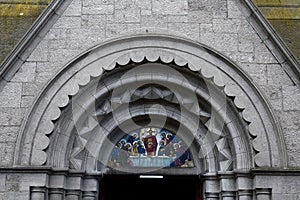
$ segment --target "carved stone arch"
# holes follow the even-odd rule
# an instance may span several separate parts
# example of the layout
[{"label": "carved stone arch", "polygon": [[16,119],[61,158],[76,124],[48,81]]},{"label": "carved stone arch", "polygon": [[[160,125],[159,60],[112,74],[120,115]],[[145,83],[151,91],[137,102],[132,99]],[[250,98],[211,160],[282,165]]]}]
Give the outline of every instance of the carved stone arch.
[{"label": "carved stone arch", "polygon": [[[118,75],[118,69],[113,70],[110,74],[115,77],[107,75],[98,79],[93,79],[87,86],[83,87],[77,95],[72,97],[73,104],[64,109],[62,114],[51,137],[54,137],[53,141],[48,150],[53,153],[49,158],[47,164],[56,167],[70,167],[64,161],[69,159],[74,168],[90,171],[95,170],[96,157],[100,153],[96,152],[91,152],[93,146],[99,145],[112,144],[106,148],[102,148],[97,150],[103,155],[107,155],[117,141],[114,137],[120,139],[120,135],[114,136],[111,135],[117,127],[122,126],[132,119],[143,118],[145,121],[145,116],[150,115],[155,116],[153,126],[163,126],[169,129],[173,128],[170,123],[160,124],[161,119],[165,118],[183,126],[183,132],[188,132],[189,134],[182,135],[183,140],[191,140],[185,142],[192,143],[195,139],[195,145],[199,147],[193,149],[194,157],[198,159],[198,155],[200,151],[203,156],[203,160],[207,163],[206,167],[198,166],[202,164],[196,161],[198,169],[198,173],[208,171],[213,172],[231,170],[233,160],[239,160],[239,158],[233,159],[229,148],[223,148],[227,141],[224,137],[227,131],[227,138],[229,138],[230,127],[220,127],[219,133],[214,130],[210,130],[206,127],[210,122],[211,114],[227,103],[221,101],[224,105],[213,102],[206,102],[210,97],[209,91],[207,87],[212,88],[213,81],[209,80],[203,81],[200,74],[196,77],[189,77],[189,82],[193,78],[197,83],[191,81],[191,85],[181,84],[185,82],[174,75],[172,79],[168,79],[169,86],[173,85],[178,90],[194,92],[197,99],[193,99],[189,95],[183,96],[171,96],[173,91],[167,91],[161,88],[157,88],[153,85],[139,90],[139,88],[133,92],[128,89],[131,84],[147,83],[154,83],[158,85],[166,84],[165,82],[167,74],[163,74],[162,69],[164,65],[171,65],[171,63],[156,64],[156,63],[145,64],[149,62],[145,59],[143,64],[139,63],[129,63],[119,69],[124,70],[125,66],[134,64],[138,66],[141,65],[149,68],[149,71],[143,71],[133,75],[142,76],[139,80],[134,79],[126,73],[121,80]],[[120,106],[112,115],[111,101],[114,101],[110,94],[119,88],[121,93],[114,96],[114,98],[119,98],[127,94],[133,95],[137,99],[128,99],[130,103],[141,98],[151,99],[152,104],[139,104],[135,105],[130,108],[130,113],[127,113],[126,106]],[[237,117],[232,112],[232,116],[221,116],[221,114],[227,115],[220,111],[220,113],[215,113],[215,121],[219,120],[222,126],[227,121],[234,121]],[[160,101],[165,100],[167,104],[163,104],[166,113],[161,112],[161,108],[152,107],[153,101],[158,98]],[[221,167],[216,155],[220,152],[226,160],[221,162]],[[215,98],[218,95],[226,101],[225,95],[220,93],[223,91],[219,88],[219,92],[214,92]],[[184,107],[180,110],[176,110],[173,103],[180,103]],[[131,124],[130,128],[123,127],[124,130],[128,132],[134,128],[135,123]],[[87,149],[94,157],[88,156],[88,152],[82,152]],[[245,160],[252,160],[250,153]],[[98,141],[97,144],[93,143],[85,143],[89,141]],[[161,77],[154,76],[157,72],[161,74]],[[240,143],[249,143],[244,140],[240,139]],[[79,157],[89,158],[82,160],[75,158]],[[65,139],[66,137],[70,139],[69,145],[65,145],[69,139]],[[104,116],[105,122],[98,116]],[[73,121],[64,120],[73,117]],[[214,131],[215,137],[211,136],[212,131]],[[198,98],[202,105],[198,106]],[[238,152],[239,155],[248,151]],[[110,140],[104,142],[106,138],[110,138]],[[119,104],[128,102],[124,100]],[[103,87],[98,87],[100,82]],[[147,97],[150,92],[153,95]],[[107,133],[101,135],[100,132]],[[239,123],[234,126],[238,127]],[[183,70],[180,74],[184,74]],[[75,142],[75,146],[71,145]]]},{"label": "carved stone arch", "polygon": [[[203,45],[185,39],[169,36],[148,34],[122,38],[99,45],[85,52],[69,63],[52,79],[39,96],[23,124],[22,130],[18,140],[15,159],[15,165],[34,165],[38,166],[49,164],[49,158],[57,152],[49,150],[50,136],[55,129],[55,122],[61,119],[61,108],[67,107],[70,102],[70,96],[75,96],[80,90],[81,86],[88,85],[93,79],[102,75],[105,70],[111,70],[120,65],[127,65],[131,62],[139,63],[146,59],[149,62],[173,63],[194,72],[199,72],[203,78],[209,80],[217,87],[223,87],[224,97],[233,102],[236,110],[240,110],[240,117],[249,123],[246,129],[238,124],[230,115],[214,95],[219,95],[212,90],[205,100],[215,106],[214,113],[222,118],[233,142],[234,151],[240,151],[235,155],[238,162],[235,169],[249,169],[255,167],[286,167],[284,143],[282,141],[282,135],[270,108],[264,98],[246,74],[235,64],[217,52]],[[209,131],[218,133],[218,129],[213,120],[208,120],[206,125]],[[240,138],[254,138],[251,145]],[[65,160],[59,160],[58,166],[64,166]],[[69,142],[72,137],[65,135],[64,139]],[[73,119],[63,118],[72,124]],[[196,88],[195,93],[202,93]],[[252,164],[251,161],[250,157],[254,158]]]}]

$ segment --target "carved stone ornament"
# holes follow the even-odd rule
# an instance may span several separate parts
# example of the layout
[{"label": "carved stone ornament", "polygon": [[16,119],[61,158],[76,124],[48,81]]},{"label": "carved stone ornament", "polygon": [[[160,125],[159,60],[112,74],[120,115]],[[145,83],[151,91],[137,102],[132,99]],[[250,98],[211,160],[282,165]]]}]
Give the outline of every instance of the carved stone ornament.
[{"label": "carved stone ornament", "polygon": [[[206,118],[205,125],[208,131],[217,135],[222,135],[212,119],[212,115],[216,115],[223,120],[234,149],[230,152],[227,147],[227,140],[223,137],[219,137],[215,142],[215,146],[224,158],[222,163],[221,170],[226,171],[233,162],[233,156],[236,161],[234,169],[242,169],[256,167],[282,167],[286,165],[285,159],[279,160],[285,156],[281,131],[267,102],[250,78],[234,63],[224,56],[206,46],[186,39],[164,35],[147,35],[130,36],[112,40],[89,49],[67,64],[62,69],[47,85],[39,95],[24,122],[16,151],[15,165],[32,165],[36,166],[51,165],[56,162],[56,167],[64,167],[65,152],[67,147],[61,149],[61,153],[49,148],[51,134],[55,129],[55,121],[59,121],[62,115],[61,109],[69,105],[72,97],[88,93],[82,90],[92,84],[94,79],[100,77],[106,72],[113,72],[117,67],[133,64],[137,66],[141,63],[149,63],[168,66],[169,65],[187,69],[191,73],[197,73],[212,86],[209,90],[209,96],[201,95],[208,105],[212,107],[215,113],[207,113],[199,109],[192,109],[197,116]],[[135,95],[139,98],[145,98],[147,94],[151,92],[163,99],[168,99],[169,91],[155,87],[136,91]],[[75,168],[81,168],[82,162],[75,157],[82,151],[82,144],[85,140],[81,140],[78,145],[73,144],[69,160]],[[228,99],[234,103],[235,109],[239,111],[241,119],[248,125],[238,125],[224,105]],[[100,116],[112,112],[110,102],[104,102],[97,111]],[[183,98],[176,101],[187,106],[192,106],[188,99]],[[197,93],[197,87],[183,85],[180,86],[193,90]],[[136,78],[136,81],[143,81],[147,79],[147,75]],[[66,119],[76,124],[76,114],[73,113],[75,119]],[[70,137],[67,133],[64,138],[67,144]],[[49,157],[53,160],[54,154],[57,161],[49,161]],[[91,102],[82,102],[83,107]],[[124,82],[133,80],[124,78]],[[213,92],[216,87],[220,92]],[[248,144],[242,139],[247,138]],[[158,113],[159,109],[152,111]],[[123,103],[119,95],[119,101]],[[169,99],[171,103],[175,99]],[[221,93],[225,96],[220,98]],[[172,83],[171,77],[168,81]],[[82,99],[88,101],[87,97]],[[156,77],[158,82],[160,77]],[[242,130],[237,129],[241,126]]]}]

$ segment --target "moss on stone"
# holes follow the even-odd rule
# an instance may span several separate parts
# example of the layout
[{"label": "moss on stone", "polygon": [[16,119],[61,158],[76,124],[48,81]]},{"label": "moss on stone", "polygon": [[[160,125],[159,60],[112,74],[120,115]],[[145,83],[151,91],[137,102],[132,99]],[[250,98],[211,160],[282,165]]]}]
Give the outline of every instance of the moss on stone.
[{"label": "moss on stone", "polygon": [[46,8],[46,5],[30,4],[0,4],[0,17],[18,17],[16,16],[23,17],[28,16],[35,17],[39,16],[42,11]]},{"label": "moss on stone", "polygon": [[299,62],[300,60],[300,20],[270,20],[271,23],[275,29],[292,52]]},{"label": "moss on stone", "polygon": [[298,7],[262,7],[261,10],[267,19],[271,20],[274,19],[284,19],[288,20],[293,19],[300,19],[300,6]]},{"label": "moss on stone", "polygon": [[299,6],[300,2],[300,0],[253,0],[254,3],[259,6],[278,6],[282,7],[283,5],[283,7],[290,6]]}]

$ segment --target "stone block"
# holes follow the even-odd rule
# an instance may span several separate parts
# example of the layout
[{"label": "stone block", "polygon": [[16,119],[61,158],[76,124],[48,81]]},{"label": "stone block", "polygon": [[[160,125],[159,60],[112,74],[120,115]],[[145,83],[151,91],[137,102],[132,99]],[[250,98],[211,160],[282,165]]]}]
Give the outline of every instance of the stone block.
[{"label": "stone block", "polygon": [[227,33],[222,34],[216,33],[201,33],[200,36],[200,40],[201,42],[210,46],[213,46],[214,48],[215,49],[222,52],[223,51],[236,52],[238,48],[238,35],[234,33],[231,34]]},{"label": "stone block", "polygon": [[293,83],[292,81],[287,74],[279,64],[271,64],[267,65],[267,77],[268,85],[280,85],[284,86],[289,85],[293,85]]},{"label": "stone block", "polygon": [[112,5],[108,5],[102,4],[104,5],[98,4],[86,4],[85,1],[83,1],[82,14],[95,15],[104,15],[113,14],[114,12],[114,6]]},{"label": "stone block", "polygon": [[67,33],[68,29],[60,28],[56,28],[54,29],[50,29],[46,35],[44,39],[47,40],[63,39],[65,39],[67,37]]},{"label": "stone block", "polygon": [[20,107],[21,98],[22,88],[22,83],[10,82],[6,84],[0,94],[0,107]]},{"label": "stone block", "polygon": [[275,58],[273,54],[269,51],[264,43],[254,43],[254,46],[255,62],[260,63],[277,63],[276,59]]},{"label": "stone block", "polygon": [[73,0],[71,4],[68,7],[63,14],[63,16],[79,16],[81,15],[82,1],[80,0]]},{"label": "stone block", "polygon": [[246,64],[248,65],[243,65],[243,69],[251,76],[256,84],[261,85],[267,85],[267,69],[266,65],[262,64]]},{"label": "stone block", "polygon": [[149,16],[141,16],[141,27],[148,27],[163,28],[167,28],[168,24],[168,20],[167,16],[163,15],[153,15]]},{"label": "stone block", "polygon": [[[111,19],[111,22],[115,22],[114,19],[115,21],[114,15],[82,15],[81,18],[82,19],[81,22],[82,28],[96,28],[94,27],[105,29],[106,23],[110,21],[108,20]],[[78,31],[82,29],[71,29],[73,30],[68,30],[68,37],[70,37],[70,33],[71,34],[74,32],[80,32]],[[81,36],[76,34],[77,38]],[[94,33],[95,35],[95,32]]]},{"label": "stone block", "polygon": [[14,82],[33,82],[35,78],[36,62],[25,62],[19,69],[15,75],[12,80]]},{"label": "stone block", "polygon": [[153,0],[152,3],[152,11],[154,14],[163,15],[184,15],[188,14],[188,2],[185,0],[179,0],[175,1],[171,0],[167,0],[163,1],[159,0]]},{"label": "stone block", "polygon": [[23,108],[0,108],[0,125],[12,125],[14,126],[21,125],[24,115],[25,109]]},{"label": "stone block", "polygon": [[27,108],[31,107],[34,101],[35,97],[33,96],[22,96],[21,105],[22,108]]},{"label": "stone block", "polygon": [[6,191],[16,192],[19,191],[19,187],[20,177],[19,175],[9,174],[6,177]]},{"label": "stone block", "polygon": [[58,19],[58,20],[53,26],[54,30],[56,28],[62,29],[79,28],[80,28],[81,24],[81,18],[80,16],[76,17],[78,16],[73,16],[71,17],[62,17]]},{"label": "stone block", "polygon": [[[14,151],[15,145],[14,143],[10,143],[6,142],[8,143],[0,143],[0,166],[11,166],[13,162]],[[7,192],[10,188],[11,191],[16,191],[18,189],[18,185],[14,184],[8,185],[7,184],[6,182],[6,188]]]},{"label": "stone block", "polygon": [[249,41],[239,40],[238,49],[241,53],[242,52],[253,53],[254,49],[254,45],[253,42]]},{"label": "stone block", "polygon": [[19,127],[17,126],[0,126],[0,141],[3,142],[16,142],[17,137],[19,129]]},{"label": "stone block", "polygon": [[29,190],[30,186],[46,186],[48,179],[48,178],[47,174],[22,174],[22,176],[20,176],[19,187],[20,191],[24,191],[24,192]]},{"label": "stone block", "polygon": [[285,129],[283,130],[284,134],[286,143],[287,152],[288,156],[288,163],[289,167],[299,167],[300,165],[300,156],[299,152],[300,146],[300,138],[298,137],[299,133],[299,130]]},{"label": "stone block", "polygon": [[275,86],[263,86],[259,87],[261,88],[265,95],[268,99],[272,106],[275,110],[282,110],[282,91],[281,87]]},{"label": "stone block", "polygon": [[195,23],[168,23],[168,27],[170,32],[177,32],[181,35],[184,35],[191,39],[198,41],[199,41],[199,24]]},{"label": "stone block", "polygon": [[22,95],[34,96],[37,95],[39,90],[41,86],[34,83],[23,83],[22,86]]},{"label": "stone block", "polygon": [[[38,62],[37,64],[36,71],[37,73],[42,72],[55,71],[59,70],[57,68],[61,66],[56,66],[55,64],[48,62]],[[23,95],[32,95],[32,93],[26,94],[25,94],[23,90]],[[27,86],[29,87],[30,85],[26,85],[27,88]],[[23,83],[23,87],[24,89],[24,85]]]},{"label": "stone block", "polygon": [[167,17],[167,21],[170,23],[185,23],[189,22],[189,19],[187,15],[180,16],[174,15],[176,16],[172,15],[168,15]]},{"label": "stone block", "polygon": [[45,41],[41,41],[38,45],[33,51],[31,55],[28,57],[27,61],[30,62],[37,61],[41,61],[43,62],[48,61],[48,45],[49,41],[47,40],[43,40]]},{"label": "stone block", "polygon": [[241,2],[233,0],[229,0],[227,1],[228,13],[228,18],[240,18],[244,19],[249,16],[251,15],[251,14],[250,10],[244,7]]},{"label": "stone block", "polygon": [[41,72],[37,73],[36,78],[36,79],[35,83],[40,84],[44,84],[48,82],[50,80],[54,73],[50,71],[51,72]]},{"label": "stone block", "polygon": [[5,191],[5,187],[6,175],[4,174],[0,174],[0,199],[1,197],[1,192],[4,192]]},{"label": "stone block", "polygon": [[66,179],[64,175],[52,175],[50,178],[50,187],[55,188],[63,188],[65,187]]},{"label": "stone block", "polygon": [[[58,50],[54,50],[49,53],[49,61],[53,63],[53,64],[56,63],[56,66],[60,66],[58,67],[64,66],[67,62],[72,60],[74,57],[78,55],[80,51],[83,51],[79,49],[60,49]],[[51,72],[54,73],[56,72]]]},{"label": "stone block", "polygon": [[213,32],[213,27],[212,23],[206,23],[204,24],[200,24],[200,33],[201,37],[202,35],[204,36],[206,34],[212,34]]},{"label": "stone block", "polygon": [[216,33],[238,33],[242,30],[241,25],[241,20],[237,19],[213,19],[213,31]]},{"label": "stone block", "polygon": [[[125,9],[127,8],[136,6],[135,0],[122,0],[120,1],[115,1],[115,9]],[[138,1],[141,5],[141,2],[146,2],[144,1],[138,0]],[[151,1],[150,2],[151,4]]]},{"label": "stone block", "polygon": [[254,59],[254,57],[253,53],[245,52],[224,52],[224,54],[225,54],[229,57],[236,62],[238,62],[242,65],[243,63],[247,64],[249,63],[253,63]]},{"label": "stone block", "polygon": [[151,15],[152,13],[152,1],[144,0],[136,0],[135,3],[135,5],[139,7],[141,10],[141,15]]},{"label": "stone block", "polygon": [[59,39],[55,40],[51,40],[49,43],[49,51],[54,51],[58,49],[64,49],[66,48],[67,40],[68,39]]},{"label": "stone block", "polygon": [[206,23],[211,23],[211,22],[213,19],[213,13],[208,11],[197,10],[193,10],[188,12],[188,22],[201,23],[201,24]]},{"label": "stone block", "polygon": [[[295,110],[300,111],[300,91],[299,86],[285,86],[282,88],[283,98],[283,110],[287,111],[290,110]],[[299,116],[300,118],[300,115]]]},{"label": "stone block", "polygon": [[[115,10],[113,17],[113,22],[118,23],[138,23],[140,22],[140,18],[141,14],[140,13],[140,9],[136,7],[131,8],[131,7],[129,8],[122,9],[118,10]],[[108,20],[111,22],[112,22],[112,20]]]},{"label": "stone block", "polygon": [[191,10],[197,10],[208,11],[213,13],[214,18],[222,18],[227,16],[227,5],[226,1],[220,0],[200,0],[202,1],[196,0],[188,0],[188,9]]},{"label": "stone block", "polygon": [[25,200],[29,199],[29,192],[28,191],[26,192],[20,192],[16,193],[15,200]]},{"label": "stone block", "polygon": [[138,29],[139,31],[140,29],[140,24],[138,23],[130,23],[126,24],[122,23],[120,24],[107,24],[106,29],[106,37],[109,38],[116,36],[119,36],[123,34],[129,34],[136,33]]},{"label": "stone block", "polygon": [[8,200],[8,196],[7,193],[1,192],[0,193],[0,200]]},{"label": "stone block", "polygon": [[281,123],[283,128],[285,129],[294,130],[300,130],[300,123],[299,121],[300,111],[283,111],[285,112],[278,113],[278,115],[280,118]]}]

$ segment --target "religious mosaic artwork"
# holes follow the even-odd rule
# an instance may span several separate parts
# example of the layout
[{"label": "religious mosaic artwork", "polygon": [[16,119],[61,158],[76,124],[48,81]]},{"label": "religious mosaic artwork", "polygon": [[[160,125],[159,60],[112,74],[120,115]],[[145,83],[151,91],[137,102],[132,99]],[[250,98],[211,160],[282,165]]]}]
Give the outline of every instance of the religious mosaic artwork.
[{"label": "religious mosaic artwork", "polygon": [[112,151],[108,165],[111,167],[174,167],[180,168],[187,167],[194,167],[193,159],[190,151],[185,143],[178,137],[166,129],[153,128],[143,128],[126,135],[120,140],[117,143]]}]

